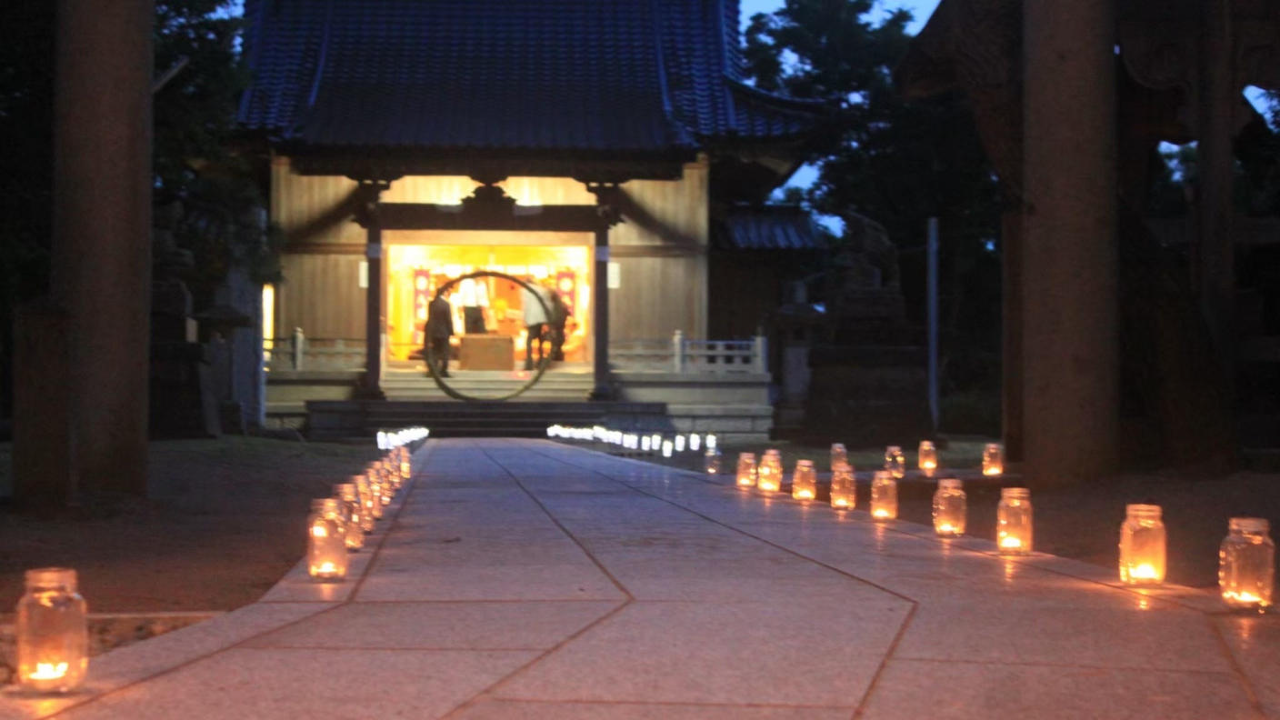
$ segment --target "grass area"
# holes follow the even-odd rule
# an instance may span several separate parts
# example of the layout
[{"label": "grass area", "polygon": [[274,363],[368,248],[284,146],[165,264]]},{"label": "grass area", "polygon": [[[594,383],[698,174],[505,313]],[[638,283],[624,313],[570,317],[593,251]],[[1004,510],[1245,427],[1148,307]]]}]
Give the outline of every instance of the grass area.
[{"label": "grass area", "polygon": [[[254,601],[298,561],[305,549],[304,525],[311,498],[329,496],[332,485],[357,472],[378,454],[375,448],[230,436],[211,440],[156,441],[150,447],[151,498],[87,498],[83,504],[50,517],[36,517],[0,505],[0,612],[10,608],[21,593],[23,571],[34,566],[67,566],[79,570],[81,590],[94,612],[228,610]],[[10,445],[0,445],[0,467],[10,472]]]}]

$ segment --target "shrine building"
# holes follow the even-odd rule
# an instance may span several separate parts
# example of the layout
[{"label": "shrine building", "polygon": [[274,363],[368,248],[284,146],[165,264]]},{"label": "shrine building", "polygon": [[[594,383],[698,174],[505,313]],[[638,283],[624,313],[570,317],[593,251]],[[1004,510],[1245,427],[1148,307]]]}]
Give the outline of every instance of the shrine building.
[{"label": "shrine building", "polygon": [[[648,404],[635,412],[663,415],[671,427],[764,437],[771,425],[768,348],[755,329],[779,300],[780,281],[771,274],[743,275],[736,251],[820,252],[822,244],[807,214],[776,212],[761,204],[806,159],[810,140],[830,115],[825,105],[763,92],[744,82],[736,0],[247,0],[245,50],[253,76],[240,107],[239,122],[262,155],[271,219],[284,233],[283,282],[264,290],[269,415],[277,423],[342,428],[398,402],[404,419],[413,406],[447,399],[421,361],[426,305],[441,286],[476,273],[495,272],[554,290],[569,308],[562,353],[519,400]],[[465,397],[498,398],[528,385],[522,287],[500,276],[478,275],[454,284],[450,384]]]}]

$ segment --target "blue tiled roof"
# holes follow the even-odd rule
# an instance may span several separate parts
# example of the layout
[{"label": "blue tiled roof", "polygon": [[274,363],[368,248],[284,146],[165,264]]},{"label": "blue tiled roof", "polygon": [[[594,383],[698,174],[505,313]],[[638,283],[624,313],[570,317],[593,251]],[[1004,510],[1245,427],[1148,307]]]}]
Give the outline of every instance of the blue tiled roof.
[{"label": "blue tiled roof", "polygon": [[827,247],[826,238],[808,212],[796,205],[767,205],[758,207],[732,207],[720,219],[716,240],[717,247],[728,250],[819,250]]},{"label": "blue tiled roof", "polygon": [[254,77],[242,100],[239,119],[243,127],[267,131],[278,140],[307,146],[334,147],[652,151],[692,149],[719,137],[761,138],[800,135],[814,127],[819,107],[763,93],[741,82],[737,0],[246,0],[246,49]]}]

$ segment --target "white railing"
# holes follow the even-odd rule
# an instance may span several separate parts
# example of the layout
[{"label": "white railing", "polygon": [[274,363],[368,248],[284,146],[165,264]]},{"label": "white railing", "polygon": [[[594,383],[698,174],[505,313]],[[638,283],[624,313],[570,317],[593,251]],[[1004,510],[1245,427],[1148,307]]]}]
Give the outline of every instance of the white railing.
[{"label": "white railing", "polygon": [[767,343],[764,337],[758,336],[750,340],[738,341],[698,340],[686,339],[681,331],[676,331],[670,340],[636,340],[611,342],[609,350],[610,363],[616,370],[631,371],[665,372],[681,374],[698,374],[767,373]]},{"label": "white railing", "polygon": [[306,337],[301,329],[296,329],[292,336],[269,339],[264,354],[269,369],[275,371],[346,371],[363,370],[365,366],[365,342],[361,340],[318,338]]},{"label": "white railing", "polygon": [[[614,369],[633,372],[640,371],[685,374],[767,373],[767,339],[759,335],[749,340],[732,341],[687,339],[677,330],[669,340],[632,340],[611,342],[609,349],[610,364]],[[264,351],[264,358],[270,371],[356,371],[365,369],[365,344],[363,340],[319,338],[306,337],[300,328],[290,336],[268,339]]]}]

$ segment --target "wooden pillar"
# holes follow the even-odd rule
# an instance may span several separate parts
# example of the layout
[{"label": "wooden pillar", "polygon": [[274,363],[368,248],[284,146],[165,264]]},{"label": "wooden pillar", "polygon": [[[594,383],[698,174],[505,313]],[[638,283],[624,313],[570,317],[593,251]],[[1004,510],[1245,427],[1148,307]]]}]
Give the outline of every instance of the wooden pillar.
[{"label": "wooden pillar", "polygon": [[593,365],[594,385],[591,395],[591,400],[612,400],[613,396],[608,351],[610,333],[609,326],[609,300],[608,281],[609,247],[608,243],[609,227],[603,221],[601,226],[595,231],[595,281],[591,288],[594,338]]},{"label": "wooden pillar", "polygon": [[1230,0],[1205,0],[1201,3],[1203,38],[1200,57],[1199,130],[1197,157],[1198,175],[1198,244],[1197,251],[1201,308],[1210,331],[1215,350],[1224,374],[1220,380],[1231,404],[1233,396],[1234,354],[1235,337],[1233,320],[1235,287],[1233,231],[1233,162],[1234,111],[1240,100],[1240,88],[1234,83],[1235,73]]},{"label": "wooden pillar", "polygon": [[1008,209],[1002,216],[1001,250],[1002,258],[1002,435],[1007,462],[1019,463],[1024,459],[1023,436],[1023,411],[1022,296],[1025,291],[1022,279],[1022,212]]},{"label": "wooden pillar", "polygon": [[15,422],[29,427],[15,434],[27,447],[15,449],[15,471],[20,475],[32,471],[18,460],[33,451],[74,454],[69,478],[20,478],[19,487],[35,482],[68,482],[82,490],[146,494],[147,462],[152,169],[151,164],[151,101],[153,0],[115,0],[105,3],[82,0],[59,0],[57,7],[56,72],[54,115],[54,213],[50,287],[52,304],[65,320],[65,366],[18,368],[14,379],[52,371],[66,384],[66,423],[46,415],[38,397],[30,407],[15,407]]},{"label": "wooden pillar", "polygon": [[1043,484],[1089,480],[1114,469],[1118,428],[1118,283],[1115,94],[1115,33],[1114,0],[1038,0],[1024,4],[1024,174],[1025,212],[1022,271],[1022,315],[1024,471],[1030,483]]},{"label": "wooden pillar", "polygon": [[366,367],[359,395],[364,399],[386,399],[381,389],[382,347],[382,337],[385,327],[383,306],[382,277],[383,251],[381,227],[377,212],[376,194],[366,220],[367,244],[366,248],[367,268],[366,320]]}]

